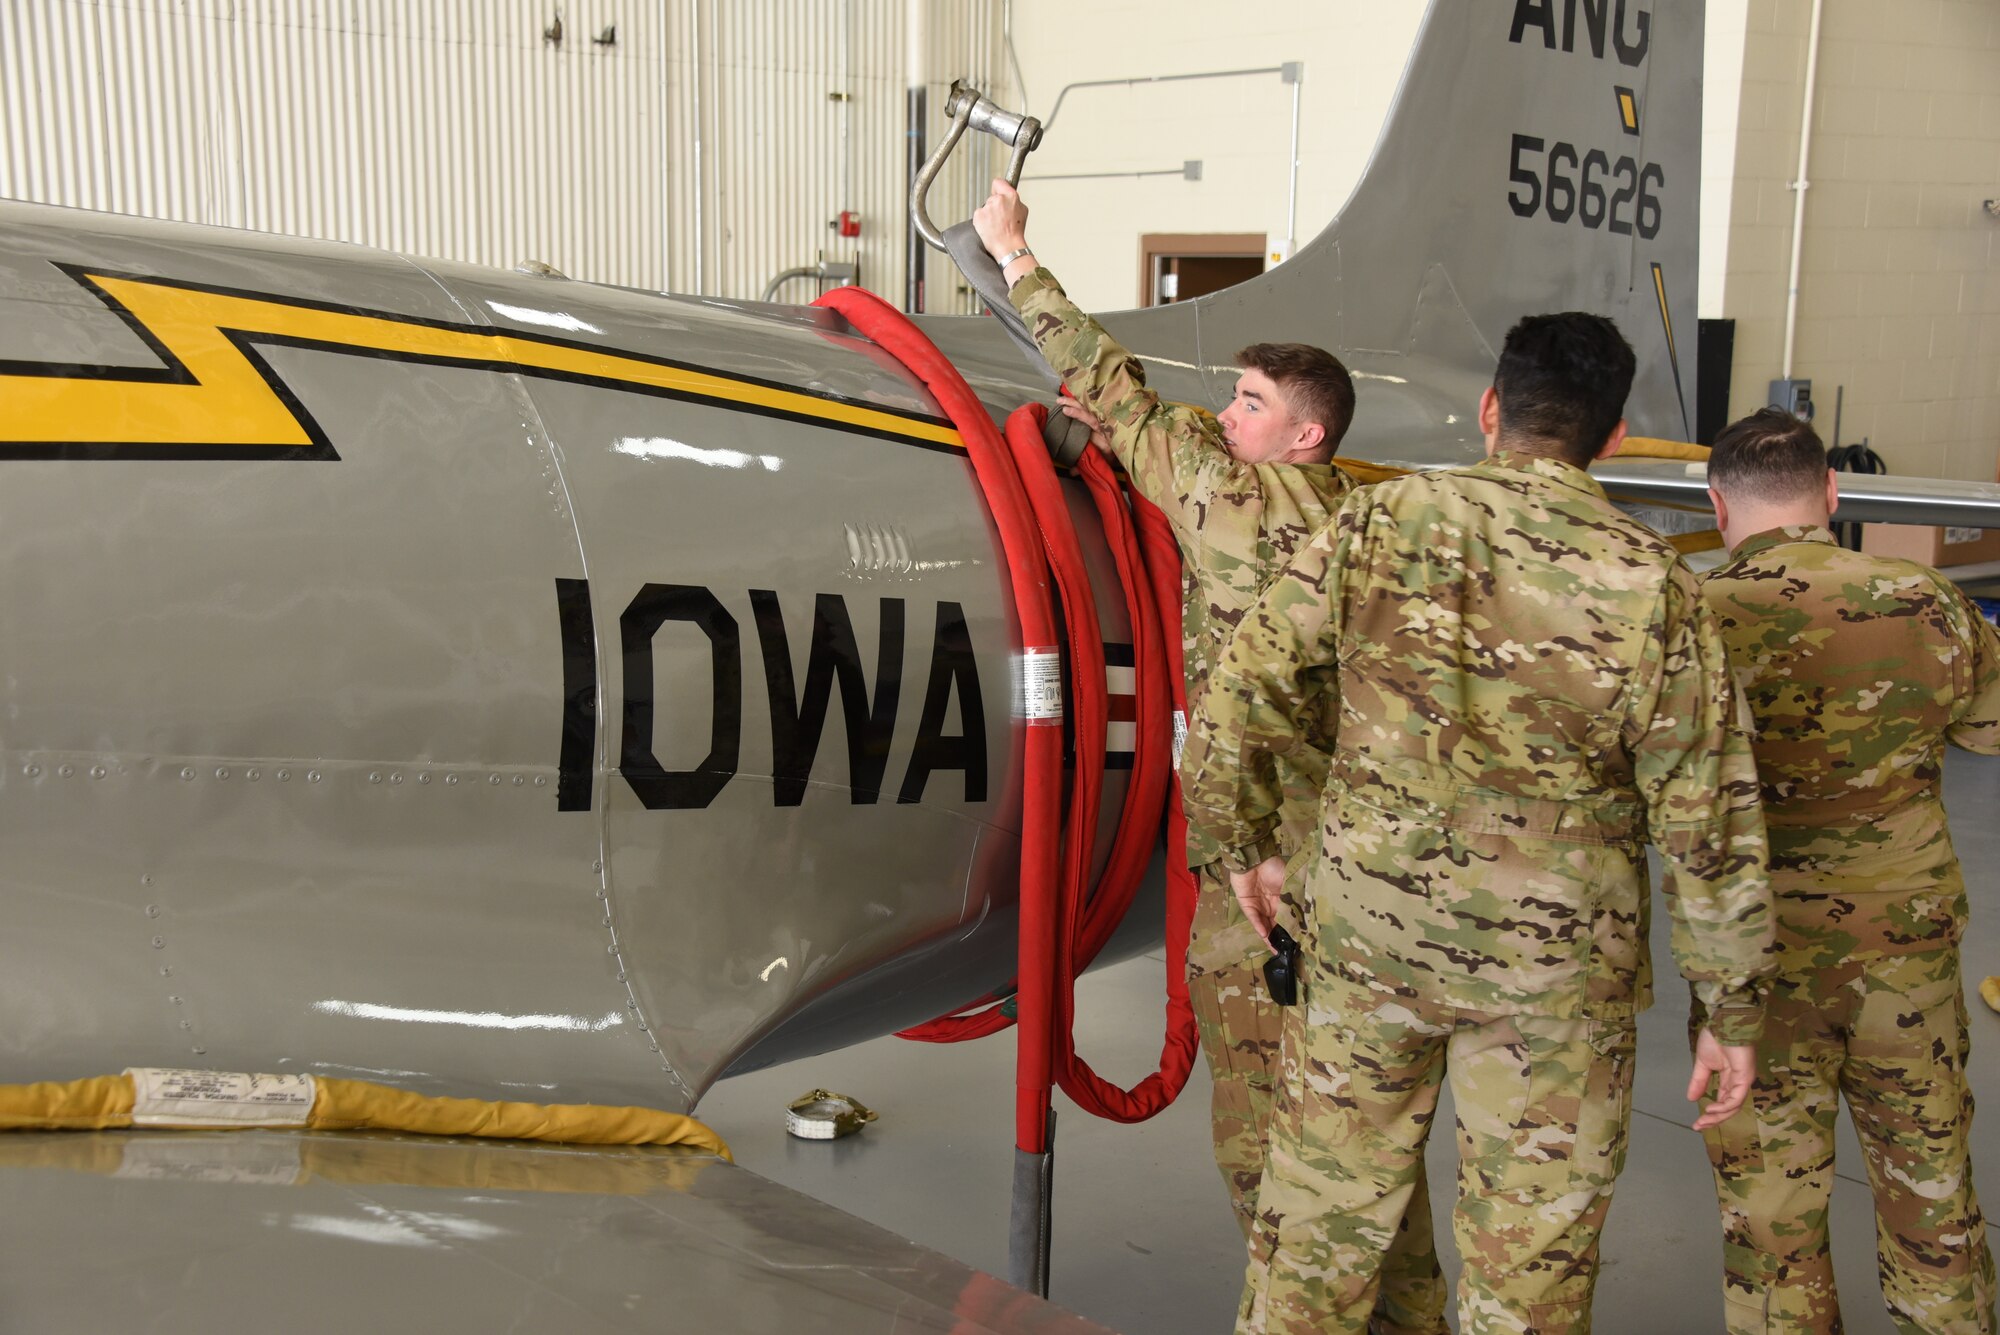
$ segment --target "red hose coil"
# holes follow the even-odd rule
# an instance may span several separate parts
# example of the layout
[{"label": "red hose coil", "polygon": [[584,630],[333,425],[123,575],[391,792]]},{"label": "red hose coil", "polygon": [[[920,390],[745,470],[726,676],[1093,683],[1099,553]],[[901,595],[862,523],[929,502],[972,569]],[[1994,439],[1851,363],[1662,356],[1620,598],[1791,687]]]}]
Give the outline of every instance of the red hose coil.
[{"label": "red hose coil", "polygon": [[[1185,1083],[1197,1042],[1185,981],[1185,954],[1194,886],[1181,857],[1168,857],[1167,950],[1168,1024],[1159,1070],[1128,1092],[1103,1081],[1074,1050],[1074,977],[1100,953],[1128,909],[1149,860],[1162,806],[1169,805],[1169,849],[1186,847],[1177,797],[1168,805],[1167,701],[1180,682],[1178,637],[1163,633],[1159,609],[1178,605],[1179,555],[1162,515],[1134,496],[1138,533],[1109,466],[1092,450],[1079,465],[1120,573],[1133,629],[1138,727],[1127,795],[1097,893],[1091,894],[1090,873],[1101,794],[1108,709],[1103,641],[1087,567],[1040,432],[1047,409],[1030,404],[1011,415],[1004,438],[954,366],[900,311],[862,288],[841,288],[815,303],[835,309],[926,384],[960,432],[999,533],[1025,645],[1058,644],[1047,580],[1053,574],[1069,634],[1068,685],[1075,758],[1066,826],[1061,823],[1064,778],[1060,728],[1028,726],[1024,744],[1016,1097],[1017,1147],[1036,1154],[1045,1150],[1049,1090],[1057,1082],[1086,1110],[1117,1121],[1142,1121],[1170,1103]],[[1012,1022],[999,1004],[911,1028],[903,1036],[928,1041],[961,1041],[997,1031]]]}]

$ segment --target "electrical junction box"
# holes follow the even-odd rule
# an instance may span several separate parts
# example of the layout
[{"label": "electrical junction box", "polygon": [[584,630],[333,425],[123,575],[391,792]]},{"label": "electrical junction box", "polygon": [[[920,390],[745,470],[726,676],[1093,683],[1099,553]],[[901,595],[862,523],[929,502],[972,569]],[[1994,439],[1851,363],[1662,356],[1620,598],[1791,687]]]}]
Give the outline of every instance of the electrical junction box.
[{"label": "electrical junction box", "polygon": [[1804,421],[1811,422],[1814,416],[1811,379],[1803,378],[1773,380],[1769,382],[1769,405],[1790,413]]}]

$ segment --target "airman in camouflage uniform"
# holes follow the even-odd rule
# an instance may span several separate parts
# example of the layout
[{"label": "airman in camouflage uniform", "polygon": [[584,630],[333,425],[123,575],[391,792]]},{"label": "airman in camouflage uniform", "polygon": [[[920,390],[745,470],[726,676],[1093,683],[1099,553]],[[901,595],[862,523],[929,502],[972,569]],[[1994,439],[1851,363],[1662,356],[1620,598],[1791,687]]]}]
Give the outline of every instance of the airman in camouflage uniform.
[{"label": "airman in camouflage uniform", "polygon": [[2000,640],[1949,581],[1922,565],[1844,550],[1825,528],[1836,500],[1823,446],[1808,424],[1770,409],[1730,426],[1715,442],[1709,481],[1732,557],[1703,583],[1755,722],[1777,916],[1778,966],[1750,1105],[1706,1134],[1725,1231],[1725,1311],[1731,1335],[1842,1330],[1826,1230],[1839,1099],[1845,1093],[1874,1190],[1880,1287],[1899,1331],[1929,1335],[1994,1331],[1994,1270],[1970,1170],[1966,1021],[1957,950],[1967,906],[1939,792],[1944,743],[2000,754]]},{"label": "airman in camouflage uniform", "polygon": [[[1284,1071],[1257,1212],[1264,1266],[1249,1269],[1239,1331],[1362,1332],[1387,1241],[1410,1199],[1442,1082],[1449,1078],[1459,1119],[1459,1196],[1453,1224],[1464,1265],[1457,1295],[1462,1334],[1587,1332],[1600,1228],[1625,1154],[1637,1013],[1650,1002],[1646,840],[1664,855],[1675,958],[1711,1015],[1689,1096],[1722,1077],[1703,1120],[1721,1120],[1743,1101],[1763,1013],[1756,982],[1770,967],[1771,912],[1753,758],[1736,710],[1720,636],[1689,571],[1669,545],[1616,510],[1584,468],[1620,443],[1633,354],[1608,320],[1576,313],[1528,318],[1513,330],[1479,413],[1490,459],[1470,468],[1414,475],[1356,491],[1244,616],[1197,705],[1184,767],[1193,812],[1237,870],[1264,869],[1284,797],[1273,760],[1303,745],[1332,749],[1319,857],[1307,880],[1311,960],[1303,972],[1308,1004],[1286,1015]],[[1269,912],[1269,898],[1248,873],[1236,880],[1253,922]]]},{"label": "airman in camouflage uniform", "polygon": [[[1025,251],[1025,208],[1005,182],[994,182],[994,195],[973,221],[1011,283],[1010,295],[1046,359],[1077,401],[1064,409],[1093,426],[1093,440],[1120,461],[1139,493],[1161,509],[1172,525],[1184,558],[1184,668],[1189,700],[1195,699],[1219,650],[1262,584],[1326,521],[1353,483],[1330,459],[1353,414],[1353,390],[1344,367],[1322,350],[1295,345],[1254,345],[1238,355],[1244,370],[1231,405],[1217,418],[1197,409],[1164,402],[1146,386],[1143,368]],[[1240,1224],[1249,1238],[1279,1057],[1283,1010],[1271,1002],[1260,969],[1270,950],[1230,893],[1216,844],[1190,831],[1187,855],[1200,883],[1189,952],[1189,988],[1213,1082],[1212,1122],[1217,1159]],[[1403,1222],[1383,1284],[1377,1330],[1383,1335],[1444,1335],[1444,1288],[1434,1249],[1427,1193],[1418,1191]],[[1279,762],[1282,838],[1294,848],[1313,844],[1326,755],[1304,750]]]}]

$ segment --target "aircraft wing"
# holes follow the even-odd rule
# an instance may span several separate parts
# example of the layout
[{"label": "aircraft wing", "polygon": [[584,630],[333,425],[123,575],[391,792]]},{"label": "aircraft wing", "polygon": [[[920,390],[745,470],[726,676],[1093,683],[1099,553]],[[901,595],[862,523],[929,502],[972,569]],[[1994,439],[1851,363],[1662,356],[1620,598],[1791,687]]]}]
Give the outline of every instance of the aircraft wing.
[{"label": "aircraft wing", "polygon": [[[1838,477],[1840,499],[1839,520],[2000,529],[2000,485],[1943,479],[1842,473]],[[1705,464],[1680,461],[1610,461],[1594,464],[1591,471],[1613,499],[1630,504],[1693,510],[1709,517]],[[1712,528],[1712,516],[1702,526]]]},{"label": "aircraft wing", "polygon": [[586,1147],[340,1132],[176,1132],[11,1133],[0,1138],[0,1192],[10,1204],[0,1228],[0,1325],[19,1330],[136,1330],[193,1335],[248,1329],[343,1335],[362,1330],[628,1332],[863,1332],[1067,1335],[1105,1330],[1063,1309],[704,1152],[665,1147]]}]

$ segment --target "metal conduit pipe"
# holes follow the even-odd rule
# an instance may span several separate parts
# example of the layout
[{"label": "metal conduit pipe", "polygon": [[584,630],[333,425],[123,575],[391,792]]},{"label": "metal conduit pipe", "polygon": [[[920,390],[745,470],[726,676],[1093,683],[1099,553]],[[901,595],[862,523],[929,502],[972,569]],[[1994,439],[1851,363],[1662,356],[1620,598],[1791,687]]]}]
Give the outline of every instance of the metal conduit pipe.
[{"label": "metal conduit pipe", "polygon": [[1063,101],[1070,91],[1083,88],[1129,86],[1154,83],[1188,81],[1287,73],[1288,65],[1199,72],[1159,76],[1140,76],[1131,78],[1079,81],[1068,84],[1061,89],[1049,116],[1042,119],[1043,130],[1053,127]]},{"label": "metal conduit pipe", "polygon": [[[927,89],[925,84],[928,40],[927,0],[906,0],[906,189],[915,192],[926,158]],[[924,310],[925,243],[913,220],[906,224],[906,273],[904,311],[914,313]]]},{"label": "metal conduit pipe", "polygon": [[854,0],[845,0],[841,46],[840,105],[840,146],[842,166],[839,212],[850,212],[856,210],[853,195],[855,172],[855,152],[851,130],[854,94],[852,64],[854,16]]},{"label": "metal conduit pipe", "polygon": [[1012,23],[1013,11],[1013,0],[1003,0],[1002,16],[1003,38],[1007,56],[1015,79],[1016,103],[1025,109],[1029,104],[1029,98],[1025,83],[1025,79],[1014,43]]},{"label": "metal conduit pipe", "polygon": [[1068,93],[1076,89],[1229,78],[1277,74],[1292,88],[1291,147],[1289,164],[1287,244],[1295,242],[1301,131],[1301,95],[1303,79],[1303,61],[1290,61],[1277,66],[1073,82],[1062,88],[1048,116],[1040,121],[1043,132],[1052,127]]},{"label": "metal conduit pipe", "polygon": [[771,302],[780,288],[789,282],[804,278],[812,278],[841,287],[853,285],[857,276],[857,265],[839,261],[822,261],[814,265],[795,267],[780,272],[764,288],[760,301]]},{"label": "metal conduit pipe", "polygon": [[694,129],[692,158],[694,183],[693,242],[694,254],[694,295],[705,295],[703,225],[705,198],[703,174],[703,148],[701,11],[704,0],[689,0],[692,27],[691,60],[692,118]]},{"label": "metal conduit pipe", "polygon": [[1823,0],[1814,0],[1810,22],[1810,31],[1802,106],[1797,178],[1792,184],[1795,200],[1785,326],[1782,379],[1793,379],[1795,340],[1801,276],[1802,247],[1806,193],[1809,188],[1808,167]]},{"label": "metal conduit pipe", "polygon": [[658,106],[656,123],[659,149],[663,159],[659,166],[660,214],[661,219],[659,289],[671,290],[673,286],[672,254],[674,229],[671,224],[673,200],[670,141],[667,128],[672,124],[671,111],[672,94],[670,73],[671,27],[669,16],[663,5],[660,25]]},{"label": "metal conduit pipe", "polygon": [[1281,69],[1281,78],[1292,86],[1292,99],[1290,151],[1288,166],[1289,179],[1288,194],[1288,216],[1285,251],[1288,258],[1296,242],[1300,138],[1301,98],[1303,62],[1287,62]]},{"label": "metal conduit pipe", "polygon": [[818,269],[813,266],[802,266],[782,271],[767,283],[759,299],[764,302],[771,302],[780,288],[789,282],[797,279],[818,277]]}]

